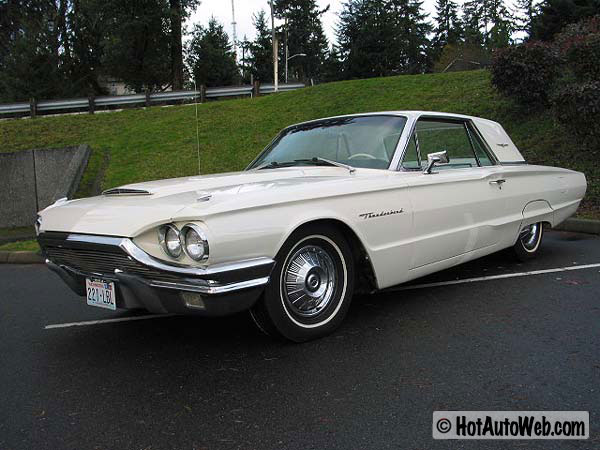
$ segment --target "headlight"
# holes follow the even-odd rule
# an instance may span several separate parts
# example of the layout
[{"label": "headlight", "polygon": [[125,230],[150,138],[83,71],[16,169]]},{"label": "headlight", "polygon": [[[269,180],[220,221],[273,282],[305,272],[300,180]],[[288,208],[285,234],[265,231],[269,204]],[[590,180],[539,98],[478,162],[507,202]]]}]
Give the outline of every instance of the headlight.
[{"label": "headlight", "polygon": [[204,261],[208,259],[209,255],[209,247],[207,239],[201,228],[194,224],[187,224],[182,229],[182,240],[184,243],[184,248],[187,255],[192,259],[196,261]]},{"label": "headlight", "polygon": [[167,224],[159,228],[158,234],[159,238],[159,242],[162,248],[167,255],[173,258],[179,258],[182,253],[182,247],[179,230],[175,226],[171,224]]}]

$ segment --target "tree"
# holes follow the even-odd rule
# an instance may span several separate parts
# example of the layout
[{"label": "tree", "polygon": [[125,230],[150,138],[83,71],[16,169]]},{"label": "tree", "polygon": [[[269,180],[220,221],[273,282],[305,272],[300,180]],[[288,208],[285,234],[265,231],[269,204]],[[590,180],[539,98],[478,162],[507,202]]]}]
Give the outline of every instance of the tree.
[{"label": "tree", "polygon": [[483,11],[478,0],[472,0],[464,2],[462,9],[462,17],[464,38],[465,44],[476,45],[483,45],[485,41],[485,37],[482,29],[484,26],[484,20]]},{"label": "tree", "polygon": [[488,0],[488,15],[491,28],[488,33],[487,43],[489,48],[503,48],[508,46],[511,42],[511,37],[513,33],[518,28],[515,22],[515,18],[505,4],[503,0]]},{"label": "tree", "polygon": [[538,5],[532,0],[516,0],[516,6],[518,14],[516,18],[516,28],[520,31],[527,33],[527,38],[531,38],[533,31],[533,24],[535,20],[538,9]]},{"label": "tree", "polygon": [[436,12],[434,30],[434,35],[432,43],[435,53],[438,55],[445,46],[449,44],[453,45],[459,43],[462,39],[462,24],[458,16],[458,5],[451,0],[437,0],[436,7]]},{"label": "tree", "polygon": [[338,46],[332,45],[328,52],[323,65],[322,72],[322,80],[326,82],[330,82],[342,80],[344,79],[344,66]]},{"label": "tree", "polygon": [[169,0],[170,37],[171,57],[171,64],[172,86],[173,90],[179,90],[183,88],[183,56],[182,33],[182,21],[188,18],[190,11],[194,9],[200,4],[200,0]]},{"label": "tree", "polygon": [[64,82],[68,70],[61,52],[64,44],[61,40],[66,39],[59,15],[65,15],[61,7],[62,3],[19,0],[7,0],[0,3],[0,98],[4,101],[27,100],[32,97],[54,97],[68,95],[71,91],[70,85]]},{"label": "tree", "polygon": [[[293,58],[289,63],[291,73],[297,73],[299,79],[310,78],[319,79],[322,75],[322,70],[328,51],[328,42],[323,29],[321,17],[330,8],[319,9],[316,0],[275,0],[275,8],[277,15],[285,21],[284,29],[280,29],[283,39],[283,50],[285,54],[285,45],[289,52],[288,56],[299,54],[305,54],[306,56]],[[285,65],[285,56],[283,61]]]},{"label": "tree", "polygon": [[169,32],[169,9],[166,0],[138,0],[132,1],[108,0],[104,2],[104,7],[110,17],[103,24],[108,30],[108,34],[103,41],[102,69],[105,73],[122,80],[131,88],[137,92],[141,92],[145,89],[160,89],[170,84],[172,78],[171,69],[171,58]]},{"label": "tree", "polygon": [[534,19],[532,29],[532,38],[545,41],[549,41],[567,25],[578,22],[585,18],[600,14],[600,0],[544,0],[539,7],[539,12]]},{"label": "tree", "polygon": [[465,42],[469,44],[480,44],[485,46],[489,50],[508,46],[513,32],[517,29],[513,15],[506,6],[503,0],[471,0],[463,3],[463,18]]},{"label": "tree", "polygon": [[271,32],[267,19],[265,11],[261,10],[253,16],[253,21],[256,31],[256,37],[249,47],[251,55],[248,59],[251,73],[258,80],[265,82],[272,80],[273,74],[273,58],[272,60],[273,50]]},{"label": "tree", "polygon": [[404,73],[419,73],[427,71],[430,67],[428,34],[431,30],[431,25],[426,22],[426,16],[422,11],[422,2],[417,0],[349,0],[343,5],[337,34],[346,76],[350,78],[382,76]]},{"label": "tree", "polygon": [[206,30],[199,24],[194,27],[187,49],[186,62],[197,84],[209,86],[223,86],[235,84],[239,82],[240,76],[235,58],[229,38],[222,25],[213,17],[210,20]]},{"label": "tree", "polygon": [[409,73],[414,74],[426,72],[430,70],[432,63],[430,57],[431,51],[428,36],[432,32],[432,27],[430,23],[426,21],[428,15],[423,12],[423,1],[419,0],[391,0],[391,6],[394,14],[395,32],[395,41],[396,57],[399,65],[396,70],[402,73]]},{"label": "tree", "polygon": [[104,43],[108,40],[110,35],[108,25],[111,15],[110,9],[106,8],[104,0],[73,0],[68,17],[69,25],[71,32],[71,59],[72,63],[70,81],[82,94],[94,93],[99,94],[104,92],[98,83],[103,71],[106,76],[108,71],[102,68],[102,63],[104,56]]}]

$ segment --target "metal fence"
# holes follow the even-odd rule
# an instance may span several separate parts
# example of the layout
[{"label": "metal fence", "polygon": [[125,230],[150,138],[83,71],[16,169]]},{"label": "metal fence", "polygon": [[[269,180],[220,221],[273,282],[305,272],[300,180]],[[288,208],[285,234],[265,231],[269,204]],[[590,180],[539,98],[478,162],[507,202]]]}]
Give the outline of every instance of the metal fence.
[{"label": "metal fence", "polygon": [[[276,92],[273,84],[257,85],[247,85],[232,87],[201,88],[200,90],[186,91],[172,91],[141,94],[133,94],[113,96],[105,96],[58,100],[49,100],[4,104],[0,104],[0,116],[17,115],[30,115],[34,116],[38,113],[64,112],[78,110],[87,110],[93,113],[96,108],[104,108],[114,106],[144,105],[148,106],[152,104],[173,102],[211,99],[228,97],[251,96],[259,94],[270,94]],[[289,84],[281,84],[277,87],[280,92],[295,90],[306,86],[300,83],[291,83]]]}]

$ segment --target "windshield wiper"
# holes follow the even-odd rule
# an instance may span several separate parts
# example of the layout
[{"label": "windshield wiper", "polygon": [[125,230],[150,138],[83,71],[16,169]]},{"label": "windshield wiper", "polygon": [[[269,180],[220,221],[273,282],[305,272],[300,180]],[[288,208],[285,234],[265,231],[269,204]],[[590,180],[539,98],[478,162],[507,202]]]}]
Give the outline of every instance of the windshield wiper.
[{"label": "windshield wiper", "polygon": [[287,167],[295,165],[296,163],[295,161],[281,162],[282,163],[275,161],[270,161],[259,166],[254,169],[255,170],[270,169],[282,167]]},{"label": "windshield wiper", "polygon": [[273,169],[283,167],[290,167],[295,165],[304,164],[313,164],[324,163],[332,166],[341,167],[347,169],[352,175],[356,170],[354,167],[341,163],[323,158],[318,157],[314,157],[309,159],[297,159],[293,161],[282,162],[272,161],[259,166],[255,170],[269,169]]},{"label": "windshield wiper", "polygon": [[347,169],[351,174],[355,172],[356,170],[357,169],[349,165],[323,158],[319,157],[314,157],[310,159],[298,159],[294,161],[298,162],[321,163],[325,163],[330,165]]}]

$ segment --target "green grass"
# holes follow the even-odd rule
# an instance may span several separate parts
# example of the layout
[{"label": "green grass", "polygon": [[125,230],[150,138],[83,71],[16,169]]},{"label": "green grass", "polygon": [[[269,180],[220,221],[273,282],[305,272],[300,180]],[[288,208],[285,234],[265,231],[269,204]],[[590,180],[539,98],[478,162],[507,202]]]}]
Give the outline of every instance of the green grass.
[{"label": "green grass", "polygon": [[36,252],[40,250],[38,244],[36,240],[26,240],[28,241],[23,241],[8,243],[9,244],[0,245],[0,251],[31,251]]},{"label": "green grass", "polygon": [[35,230],[33,226],[29,227],[24,227],[4,228],[0,228],[0,236],[4,237],[13,238],[18,238],[22,236],[35,236]]},{"label": "green grass", "polygon": [[[486,71],[417,75],[340,82],[320,85],[302,90],[257,98],[211,102],[198,106],[202,174],[243,169],[280,129],[289,124],[331,115],[386,110],[417,109],[463,113],[500,121],[530,162],[567,167],[586,172],[590,184],[585,208],[594,215],[600,204],[600,189],[597,182],[600,175],[600,165],[592,164],[578,152],[570,136],[553,122],[549,111],[521,110],[493,90]],[[14,151],[32,148],[64,146],[87,143],[95,150],[79,194],[87,195],[102,164],[101,152],[108,152],[110,160],[100,187],[104,189],[131,182],[196,174],[198,170],[194,105],[156,107],[90,115],[72,115],[0,122],[0,151]]]}]

